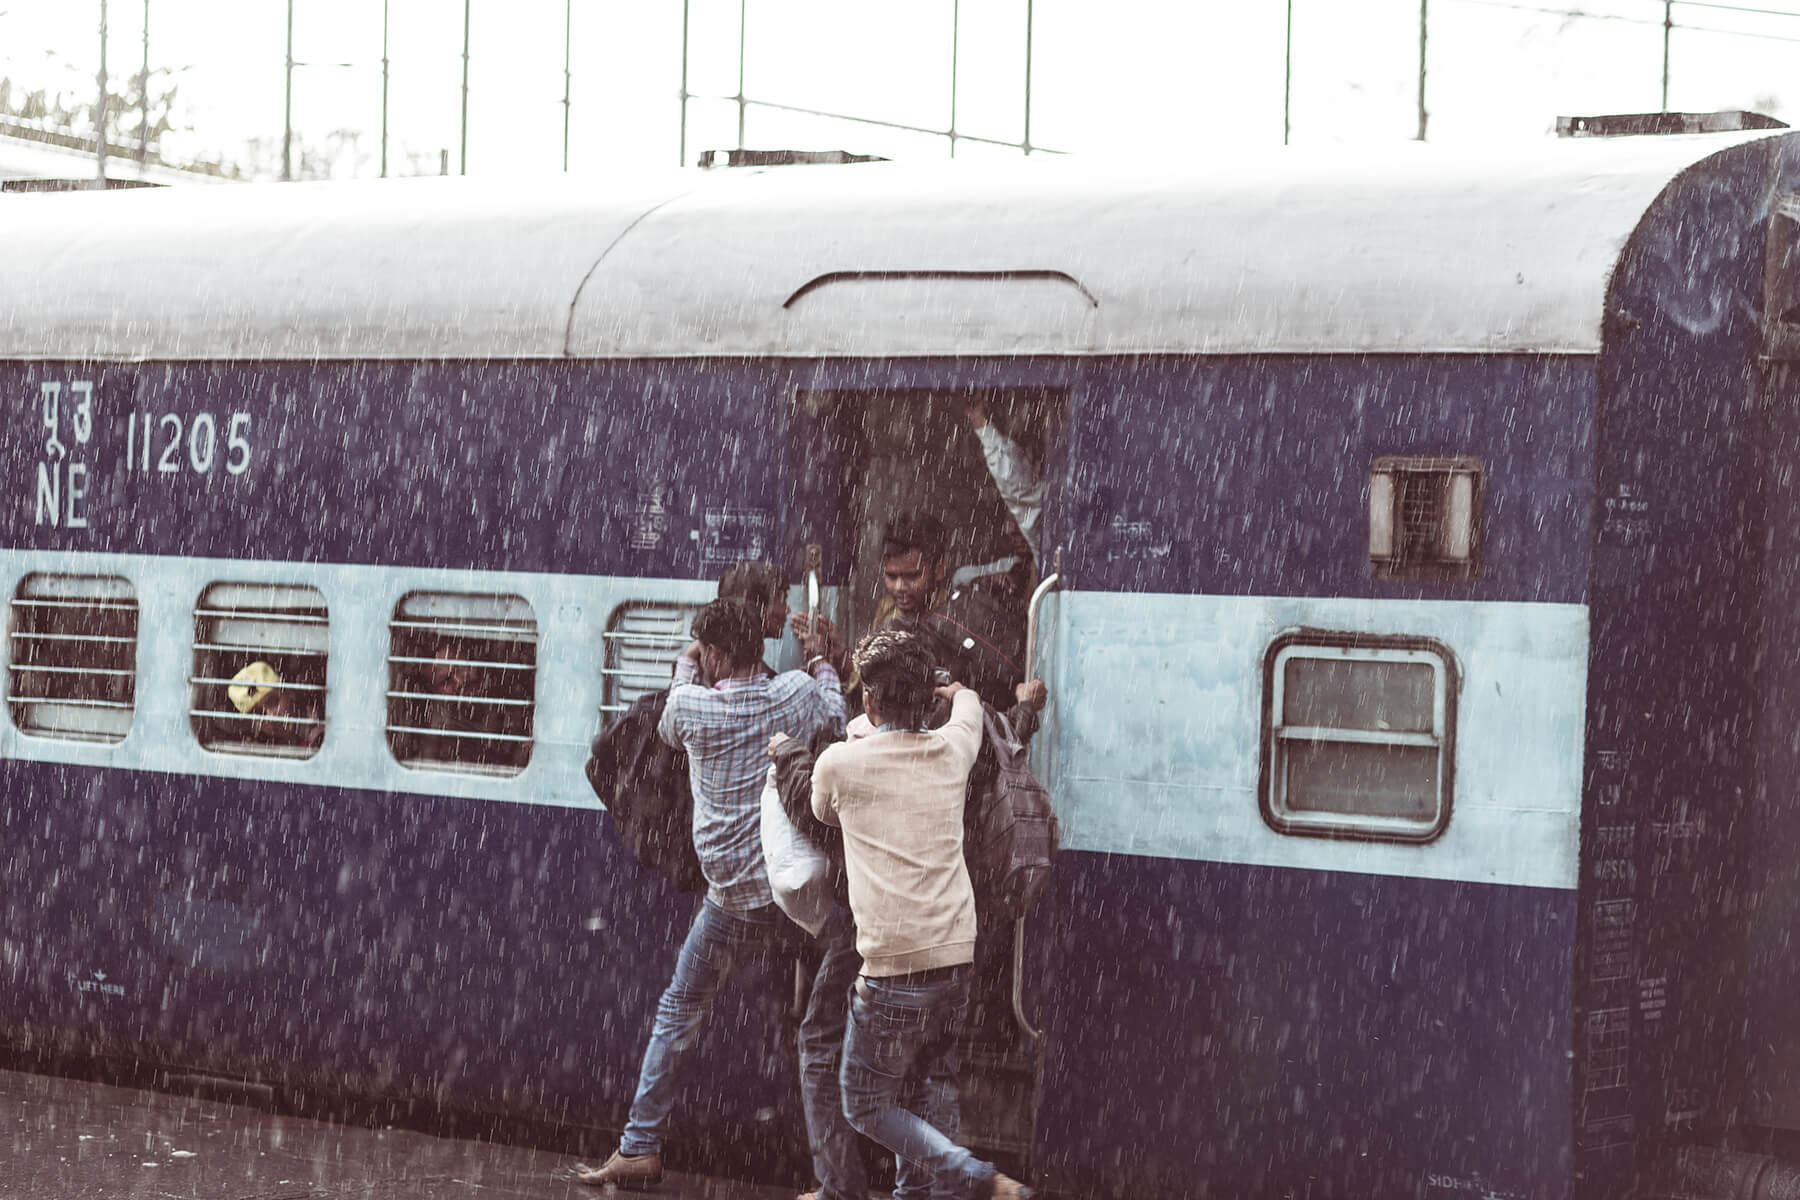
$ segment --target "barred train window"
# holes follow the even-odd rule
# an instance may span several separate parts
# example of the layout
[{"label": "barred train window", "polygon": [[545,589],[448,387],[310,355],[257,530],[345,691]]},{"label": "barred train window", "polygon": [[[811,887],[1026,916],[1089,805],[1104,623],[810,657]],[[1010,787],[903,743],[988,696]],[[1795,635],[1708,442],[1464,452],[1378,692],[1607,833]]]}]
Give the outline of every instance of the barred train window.
[{"label": "barred train window", "polygon": [[386,734],[393,756],[408,767],[509,775],[521,773],[530,760],[533,745],[537,672],[537,625],[531,605],[521,596],[420,592],[407,595],[397,604],[391,624]]},{"label": "barred train window", "polygon": [[115,744],[127,737],[134,717],[138,608],[133,586],[121,577],[33,574],[23,578],[11,603],[10,666],[7,693],[8,706],[15,725],[25,733],[54,738]]},{"label": "barred train window", "polygon": [[670,686],[675,662],[691,639],[691,623],[703,605],[695,604],[638,602],[622,605],[614,610],[604,634],[606,651],[603,675],[605,683],[602,710],[606,720],[628,708],[638,697]]},{"label": "barred train window", "polygon": [[1278,831],[1296,834],[1418,841],[1434,839],[1448,824],[1452,794],[1455,675],[1448,649],[1426,639],[1309,635],[1278,639],[1266,659],[1262,805],[1265,818]]},{"label": "barred train window", "polygon": [[220,752],[310,759],[318,751],[325,729],[329,630],[326,600],[318,590],[305,586],[249,583],[215,583],[204,589],[196,609],[193,670],[190,680],[190,725],[202,746]]}]

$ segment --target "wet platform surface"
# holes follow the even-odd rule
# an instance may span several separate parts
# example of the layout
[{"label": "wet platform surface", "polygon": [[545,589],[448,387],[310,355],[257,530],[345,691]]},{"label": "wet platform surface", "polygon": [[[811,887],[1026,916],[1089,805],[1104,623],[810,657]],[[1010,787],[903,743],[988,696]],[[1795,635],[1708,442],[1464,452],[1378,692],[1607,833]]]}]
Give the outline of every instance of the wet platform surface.
[{"label": "wet platform surface", "polygon": [[[608,1194],[574,1183],[567,1175],[570,1155],[404,1131],[331,1124],[214,1101],[14,1071],[0,1071],[0,1197],[13,1200],[404,1200],[555,1200]],[[660,1186],[641,1195],[659,1200],[792,1200],[795,1190],[668,1173]]]}]

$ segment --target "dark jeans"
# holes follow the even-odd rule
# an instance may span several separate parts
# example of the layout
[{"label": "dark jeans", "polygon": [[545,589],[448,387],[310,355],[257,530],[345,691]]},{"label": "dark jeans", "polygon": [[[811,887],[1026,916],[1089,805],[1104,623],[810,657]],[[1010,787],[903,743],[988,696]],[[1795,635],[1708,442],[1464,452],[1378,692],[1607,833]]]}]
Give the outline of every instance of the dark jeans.
[{"label": "dark jeans", "polygon": [[772,904],[742,912],[728,911],[704,900],[680,950],[673,978],[659,1000],[650,1040],[645,1051],[636,1092],[619,1148],[626,1156],[659,1152],[686,1059],[700,1036],[713,1005],[738,963],[769,950],[795,926]]},{"label": "dark jeans", "polygon": [[804,1113],[821,1200],[865,1200],[869,1191],[858,1135],[846,1119],[838,1083],[852,988],[862,964],[855,946],[855,927],[848,908],[836,907],[816,940],[824,955],[817,968],[798,1038]]},{"label": "dark jeans", "polygon": [[903,1159],[896,1200],[916,1200],[927,1193],[914,1163],[930,1176],[929,1194],[963,1200],[981,1200],[991,1194],[996,1169],[954,1142],[960,1127],[957,1042],[968,1006],[971,969],[967,965],[895,977],[859,977],[854,988],[840,1080],[845,1111],[851,1125]]}]

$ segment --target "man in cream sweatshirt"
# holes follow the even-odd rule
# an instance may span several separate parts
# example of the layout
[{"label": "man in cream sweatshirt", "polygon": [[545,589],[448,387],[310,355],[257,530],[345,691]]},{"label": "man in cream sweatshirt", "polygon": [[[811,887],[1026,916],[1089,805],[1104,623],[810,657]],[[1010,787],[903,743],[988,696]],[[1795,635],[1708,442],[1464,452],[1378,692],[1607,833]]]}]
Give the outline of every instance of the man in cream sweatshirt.
[{"label": "man in cream sweatshirt", "polygon": [[[959,1145],[958,1040],[966,1016],[976,935],[975,899],[963,854],[963,813],[968,778],[982,740],[982,707],[977,694],[957,683],[936,691],[952,700],[951,718],[937,730],[921,729],[934,694],[934,665],[922,641],[910,633],[884,630],[861,640],[854,655],[874,735],[825,749],[813,769],[812,806],[819,820],[843,829],[849,895],[863,967],[854,988],[840,1080],[845,1114],[853,1127],[895,1153],[902,1162],[894,1200],[921,1200],[934,1193],[962,1200],[1013,1200],[1030,1192]],[[917,1109],[903,1108],[900,1097],[911,1089]]]}]

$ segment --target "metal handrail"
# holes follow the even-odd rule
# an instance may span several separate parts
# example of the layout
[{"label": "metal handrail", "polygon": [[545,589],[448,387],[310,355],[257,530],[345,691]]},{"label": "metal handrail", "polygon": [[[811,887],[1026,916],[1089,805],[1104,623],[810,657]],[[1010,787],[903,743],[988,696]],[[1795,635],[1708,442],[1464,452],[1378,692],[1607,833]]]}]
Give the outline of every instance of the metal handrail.
[{"label": "metal handrail", "polygon": [[229,609],[198,608],[193,611],[197,617],[244,620],[262,620],[280,624],[302,624],[325,625],[329,623],[328,615],[288,610]]},{"label": "metal handrail", "polygon": [[486,622],[474,621],[440,621],[403,618],[396,618],[390,621],[390,627],[433,632],[450,636],[486,636],[496,638],[511,638],[515,640],[536,640],[537,632],[535,622],[527,624],[523,619],[510,624],[503,620]]},{"label": "metal handrail", "polygon": [[411,726],[389,724],[384,727],[389,734],[399,733],[433,737],[519,744],[530,744],[533,740],[532,736],[493,732],[458,730],[442,728]]},{"label": "metal handrail", "polygon": [[[1054,570],[1039,583],[1028,602],[1026,640],[1024,659],[1025,676],[1028,681],[1037,677],[1035,670],[1040,607],[1045,596],[1059,585],[1063,572],[1063,550],[1059,545],[1054,554]],[[1022,915],[1015,920],[1013,947],[1011,1002],[1016,1024],[1027,1039],[1035,1044],[1042,1039],[1042,1032],[1032,1025],[1024,1010],[1023,981],[1026,917]]]},{"label": "metal handrail", "polygon": [[112,676],[119,677],[135,675],[134,669],[87,667],[79,667],[33,664],[15,664],[9,668],[16,673],[30,673],[34,672],[85,675]]},{"label": "metal handrail", "polygon": [[532,671],[537,669],[535,662],[529,663],[515,663],[492,660],[429,657],[413,655],[389,655],[387,661],[391,663],[402,663],[412,665],[468,666],[483,669],[517,671]]},{"label": "metal handrail", "polygon": [[189,685],[244,685],[269,690],[298,692],[321,693],[326,692],[326,685],[286,681],[272,682],[248,681],[216,676],[188,676]]},{"label": "metal handrail", "polygon": [[133,702],[71,697],[34,696],[20,695],[9,692],[5,697],[10,704],[31,705],[57,705],[69,707],[128,711],[134,708]]},{"label": "metal handrail", "polygon": [[1059,545],[1054,554],[1054,570],[1039,583],[1028,602],[1026,640],[1024,659],[1026,679],[1033,678],[1038,629],[1038,622],[1041,603],[1045,596],[1058,585],[1061,579],[1063,550]]},{"label": "metal handrail", "polygon": [[475,694],[460,694],[390,690],[385,693],[388,699],[408,699],[426,702],[458,703],[507,707],[533,707],[536,700],[495,697]]},{"label": "metal handrail", "polygon": [[133,601],[80,600],[76,599],[14,598],[10,603],[15,607],[70,608],[89,610],[120,611],[136,612],[139,606]]},{"label": "metal handrail", "polygon": [[16,640],[28,641],[65,642],[120,644],[135,644],[137,638],[133,636],[108,635],[84,633],[73,634],[25,631],[14,631],[9,635]]},{"label": "metal handrail", "polygon": [[301,647],[277,646],[263,646],[209,642],[196,642],[194,649],[201,651],[255,655],[275,654],[300,657],[328,657],[328,651]]}]

